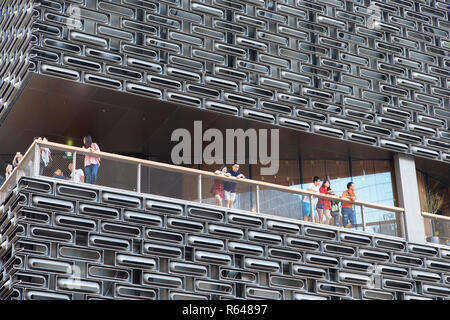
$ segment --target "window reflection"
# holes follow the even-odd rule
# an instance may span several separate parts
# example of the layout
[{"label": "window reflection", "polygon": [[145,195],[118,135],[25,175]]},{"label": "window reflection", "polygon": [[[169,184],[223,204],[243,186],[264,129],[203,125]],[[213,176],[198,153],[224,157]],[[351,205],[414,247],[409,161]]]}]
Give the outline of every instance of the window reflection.
[{"label": "window reflection", "polygon": [[[276,190],[272,190],[268,188],[260,188],[260,212],[270,214],[297,219],[303,219],[303,216],[301,206],[301,196],[287,192],[283,192]],[[261,165],[252,165],[252,179],[260,181],[293,187],[300,188],[300,177],[299,164],[297,160],[280,160],[278,174],[271,176],[264,176],[260,175]]]},{"label": "window reflection", "polygon": [[[347,183],[351,181],[355,182],[355,192],[358,199],[363,201],[391,206],[397,206],[394,169],[392,160],[302,160],[300,164],[298,160],[290,159],[280,161],[279,170],[276,175],[266,176],[260,175],[261,165],[241,165],[240,171],[247,177],[254,180],[288,186],[300,189],[306,189],[316,175],[322,179],[329,179],[335,194],[340,196],[347,188]],[[261,187],[259,197],[260,212],[270,214],[297,219],[304,219],[302,204],[303,196]],[[395,213],[365,207],[365,212],[366,231],[396,236],[400,235],[400,220]],[[256,187],[239,183],[234,208],[252,211],[256,211]],[[204,180],[202,184],[203,202],[214,204],[214,199],[210,192],[211,186],[214,182],[212,178]],[[357,224],[356,229],[362,230],[362,219],[360,207],[354,205]],[[220,166],[202,165],[200,169],[215,172]],[[314,209],[317,203],[313,203]]]},{"label": "window reflection", "polygon": [[[395,195],[395,181],[393,165],[391,161],[383,160],[358,160],[352,162],[352,170],[353,178],[356,188],[356,192],[358,199],[368,202],[376,203],[391,206],[396,206],[397,202]],[[398,235],[399,222],[394,212],[391,212],[365,207],[366,231],[381,233],[394,236]],[[357,221],[361,219],[360,208],[357,206]]]},{"label": "window reflection", "polygon": [[[416,170],[419,192],[419,196],[422,212],[425,212],[439,215],[450,216],[450,187],[443,181],[420,170]],[[444,243],[450,239],[450,228],[448,228],[449,222],[438,220],[426,219],[425,227],[425,231],[428,237],[434,236],[438,236]],[[436,206],[436,202],[441,202],[440,206]],[[430,204],[434,202],[434,206]]]}]

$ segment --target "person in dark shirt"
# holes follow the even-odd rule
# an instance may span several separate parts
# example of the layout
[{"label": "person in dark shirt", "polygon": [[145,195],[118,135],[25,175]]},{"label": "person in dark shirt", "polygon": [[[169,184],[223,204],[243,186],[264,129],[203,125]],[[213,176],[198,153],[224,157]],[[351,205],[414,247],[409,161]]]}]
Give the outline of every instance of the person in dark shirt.
[{"label": "person in dark shirt", "polygon": [[[225,181],[223,185],[224,194],[224,198],[226,203],[226,207],[229,208],[233,208],[234,203],[236,195],[236,187],[237,187],[235,182],[227,181]],[[232,177],[241,178],[245,178],[245,176],[239,172],[239,165],[236,163],[234,163],[231,170],[227,171]]]},{"label": "person in dark shirt", "polygon": [[66,179],[64,175],[60,169],[58,169],[54,171],[53,178]]}]

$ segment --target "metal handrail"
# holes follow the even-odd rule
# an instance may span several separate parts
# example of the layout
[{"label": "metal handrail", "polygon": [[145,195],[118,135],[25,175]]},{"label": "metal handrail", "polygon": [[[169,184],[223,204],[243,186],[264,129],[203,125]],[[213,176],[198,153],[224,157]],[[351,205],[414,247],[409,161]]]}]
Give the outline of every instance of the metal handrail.
[{"label": "metal handrail", "polygon": [[421,215],[428,218],[437,219],[450,221],[450,217],[449,216],[445,216],[433,214],[426,212],[422,212]]},{"label": "metal handrail", "polygon": [[[345,203],[351,203],[357,205],[381,210],[404,213],[404,208],[384,205],[357,200],[354,201],[345,199],[338,196],[328,195],[323,194],[276,184],[258,181],[250,179],[240,179],[233,177],[229,177],[217,175],[211,172],[190,168],[147,160],[134,158],[101,151],[99,152],[90,152],[83,148],[77,147],[51,142],[40,140],[35,140],[31,145],[25,154],[24,158],[29,154],[30,154],[35,146],[42,147],[42,146],[52,148],[57,150],[75,152],[78,154],[89,155],[96,154],[101,158],[119,161],[129,163],[133,163],[137,165],[144,165],[176,172],[188,174],[199,175],[222,180],[226,180],[239,181],[239,183],[255,186],[268,188],[284,192],[292,193],[309,196],[309,195],[326,200],[336,200]],[[12,173],[0,188],[0,192],[3,192],[3,188],[9,180],[14,175],[14,171],[20,167],[23,161],[14,169],[13,173]]]}]

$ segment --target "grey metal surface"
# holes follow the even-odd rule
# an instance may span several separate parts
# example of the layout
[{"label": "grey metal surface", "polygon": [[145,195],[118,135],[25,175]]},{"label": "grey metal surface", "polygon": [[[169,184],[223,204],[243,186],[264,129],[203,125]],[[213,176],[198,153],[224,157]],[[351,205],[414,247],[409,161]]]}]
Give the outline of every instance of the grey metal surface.
[{"label": "grey metal surface", "polygon": [[[185,106],[215,111],[313,133],[433,159],[450,162],[450,100],[449,77],[450,23],[448,19],[449,3],[440,0],[406,1],[387,0],[383,1],[355,0],[350,1],[294,0],[262,1],[188,0],[159,1],[116,0],[110,1],[17,0],[2,3],[2,36],[0,44],[1,57],[0,112],[4,115],[19,89],[17,85],[28,71],[177,103]],[[80,17],[70,15],[69,6],[79,8]],[[21,29],[26,36],[18,40],[14,38]],[[12,8],[19,4],[19,11],[14,16]],[[75,28],[78,18],[81,29]]]},{"label": "grey metal surface", "polygon": [[425,241],[426,238],[424,220],[421,214],[422,210],[419,195],[420,197],[415,161],[413,156],[402,154],[396,154],[394,157],[394,163],[396,175],[396,180],[397,192],[399,199],[399,205],[405,209],[404,221],[406,225],[404,229],[406,230],[408,239],[415,242],[420,242]]},{"label": "grey metal surface", "polygon": [[[67,193],[76,184],[45,178],[21,178],[16,192],[7,198],[0,220],[1,247],[0,252],[0,299],[223,299],[376,299],[391,300],[430,299],[441,300],[450,298],[450,258],[448,247],[430,244],[416,243],[377,234],[315,226],[310,223],[277,217],[247,214],[196,203],[136,193],[80,184],[73,196]],[[110,204],[112,194],[118,199],[127,199],[126,204]],[[90,200],[77,196],[85,188],[87,194],[95,193]],[[94,214],[85,208],[96,208],[96,212],[115,212],[115,214]],[[61,203],[72,204],[74,209],[68,211]]]}]

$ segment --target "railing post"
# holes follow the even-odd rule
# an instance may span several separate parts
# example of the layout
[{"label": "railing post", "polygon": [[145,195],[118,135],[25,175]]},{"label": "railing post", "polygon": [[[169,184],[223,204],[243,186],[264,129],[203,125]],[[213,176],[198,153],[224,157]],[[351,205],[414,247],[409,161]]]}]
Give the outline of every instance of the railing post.
[{"label": "railing post", "polygon": [[200,173],[198,176],[198,192],[199,202],[202,203],[202,176]]},{"label": "railing post", "polygon": [[74,181],[75,177],[75,174],[74,174],[77,168],[76,167],[76,160],[77,152],[73,152],[72,167],[73,165],[72,174],[71,181]]},{"label": "railing post", "polygon": [[[402,228],[402,232],[404,237],[406,241],[409,241],[409,238],[407,230],[406,222],[405,211],[404,211],[400,214],[402,214],[402,226],[401,226]],[[423,218],[425,217],[421,216],[423,220]]]},{"label": "railing post", "polygon": [[256,185],[256,212],[259,213],[260,211],[260,195],[259,193],[260,189],[259,185]]},{"label": "railing post", "polygon": [[362,223],[363,231],[366,231],[366,224],[364,211],[364,207],[365,206],[361,205],[361,211]]},{"label": "railing post", "polygon": [[315,223],[316,222],[314,209],[313,202],[313,197],[312,195],[308,196],[310,197],[310,211],[311,221]]},{"label": "railing post", "polygon": [[38,143],[36,143],[34,149],[34,156],[33,171],[32,175],[35,176],[39,176],[40,166],[40,147]]},{"label": "railing post", "polygon": [[137,167],[137,186],[136,190],[139,194],[141,191],[141,168],[142,166],[140,162]]}]

